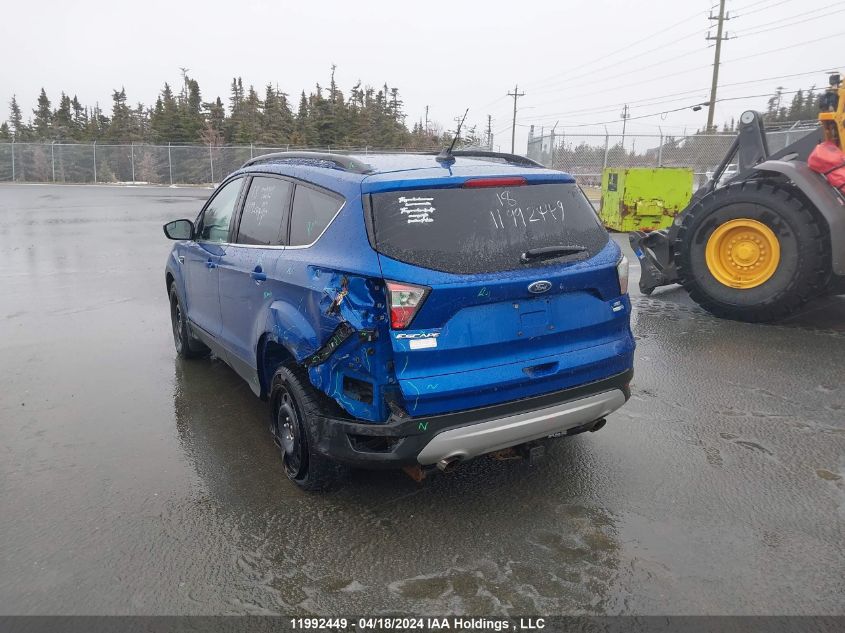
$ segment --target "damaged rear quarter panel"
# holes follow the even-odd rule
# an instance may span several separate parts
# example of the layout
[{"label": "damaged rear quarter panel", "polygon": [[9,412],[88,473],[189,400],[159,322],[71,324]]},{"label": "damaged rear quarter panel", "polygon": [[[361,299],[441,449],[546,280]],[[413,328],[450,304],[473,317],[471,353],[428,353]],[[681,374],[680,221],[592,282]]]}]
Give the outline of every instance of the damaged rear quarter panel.
[{"label": "damaged rear quarter panel", "polygon": [[[268,339],[282,344],[300,364],[307,366],[309,378],[315,387],[332,398],[353,417],[374,422],[383,422],[390,416],[383,398],[385,392],[395,388],[385,294],[378,257],[369,244],[364,226],[359,186],[346,193],[346,205],[314,246],[302,248],[287,247],[277,261],[274,272],[274,296],[270,304],[264,329]],[[344,377],[371,383],[373,393],[372,401],[367,403],[344,390]]]}]

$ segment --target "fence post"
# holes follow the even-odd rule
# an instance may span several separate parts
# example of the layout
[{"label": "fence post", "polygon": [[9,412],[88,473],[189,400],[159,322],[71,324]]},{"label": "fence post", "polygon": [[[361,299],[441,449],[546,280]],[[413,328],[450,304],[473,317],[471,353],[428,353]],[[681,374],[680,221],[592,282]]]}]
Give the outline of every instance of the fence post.
[{"label": "fence post", "polygon": [[210,171],[211,169],[211,181],[210,181],[213,185],[214,181],[214,173],[213,156],[212,147],[213,146],[209,145]]},{"label": "fence post", "polygon": [[132,181],[134,185],[136,181],[135,174],[134,149],[134,141],[132,141],[131,146],[131,163]]},{"label": "fence post", "polygon": [[93,176],[94,180],[93,181],[95,185],[97,181],[97,173],[96,150],[96,140],[95,140],[92,145],[93,149]]},{"label": "fence post", "polygon": [[658,127],[660,134],[660,143],[658,153],[658,167],[662,167],[662,158],[664,138],[662,131],[662,129],[659,125]]},{"label": "fence post", "polygon": [[605,144],[604,153],[603,166],[603,170],[607,168],[609,148],[609,135],[605,126]]},{"label": "fence post", "polygon": [[172,187],[173,183],[172,169],[171,148],[171,144],[172,143],[168,142],[168,154],[169,174],[170,184]]},{"label": "fence post", "polygon": [[16,182],[15,161],[15,140],[13,137],[12,144],[12,182]]},{"label": "fence post", "polygon": [[253,143],[250,143],[250,159],[254,158],[253,157]]},{"label": "fence post", "polygon": [[52,180],[54,184],[56,182],[55,167],[55,160],[54,149],[55,141],[51,141],[51,154],[52,176]]}]

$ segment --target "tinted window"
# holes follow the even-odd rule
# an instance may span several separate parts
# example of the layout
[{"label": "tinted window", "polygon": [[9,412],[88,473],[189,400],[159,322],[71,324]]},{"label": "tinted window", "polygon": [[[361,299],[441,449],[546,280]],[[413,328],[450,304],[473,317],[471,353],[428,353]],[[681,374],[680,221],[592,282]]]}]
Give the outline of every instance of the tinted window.
[{"label": "tinted window", "polygon": [[[440,189],[418,190],[372,194],[372,202],[376,247],[381,253],[401,261],[441,271],[459,273],[486,273],[545,265],[589,257],[603,249],[609,238],[591,206],[576,184],[561,183],[518,186],[508,188]],[[583,251],[574,256],[552,259],[539,258],[526,265],[521,262],[521,255],[529,250],[549,246],[580,247]]]},{"label": "tinted window", "polygon": [[244,205],[239,226],[237,242],[241,244],[266,245],[277,245],[285,242],[281,238],[282,228],[287,226],[287,213],[289,206],[290,191],[292,186],[289,182],[275,178],[255,177],[250,184]]},{"label": "tinted window", "polygon": [[336,197],[309,187],[297,185],[294,195],[291,220],[290,245],[307,245],[313,243],[322,233],[344,203]]},{"label": "tinted window", "polygon": [[206,208],[202,220],[199,239],[214,242],[224,242],[228,241],[229,226],[242,183],[242,179],[238,178],[228,183],[216,192],[213,198]]}]

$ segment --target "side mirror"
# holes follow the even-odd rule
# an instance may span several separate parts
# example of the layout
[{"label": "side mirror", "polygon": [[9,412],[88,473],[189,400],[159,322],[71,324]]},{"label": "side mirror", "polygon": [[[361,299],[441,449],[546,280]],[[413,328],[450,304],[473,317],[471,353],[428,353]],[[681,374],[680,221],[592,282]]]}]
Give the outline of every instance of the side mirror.
[{"label": "side mirror", "polygon": [[182,219],[178,220],[172,221],[163,226],[164,233],[168,239],[175,240],[189,240],[193,239],[194,233],[194,227],[193,222],[187,219]]}]

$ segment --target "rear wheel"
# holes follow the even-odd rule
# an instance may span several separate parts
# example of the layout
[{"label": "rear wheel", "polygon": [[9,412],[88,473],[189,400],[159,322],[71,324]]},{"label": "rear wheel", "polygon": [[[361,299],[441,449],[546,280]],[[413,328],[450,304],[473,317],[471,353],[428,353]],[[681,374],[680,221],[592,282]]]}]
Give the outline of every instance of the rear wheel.
[{"label": "rear wheel", "polygon": [[749,322],[770,321],[786,317],[823,290],[827,276],[826,268],[828,241],[821,226],[805,203],[788,189],[761,182],[744,182],[717,189],[700,200],[686,213],[674,247],[679,279],[697,303],[717,316]]},{"label": "rear wheel", "polygon": [[343,472],[342,467],[314,450],[314,444],[308,433],[309,422],[321,413],[318,401],[318,395],[310,384],[303,370],[282,366],[277,369],[272,380],[270,393],[271,413],[270,430],[274,441],[281,453],[284,470],[289,479],[304,490],[315,491],[328,489],[338,482]]}]

